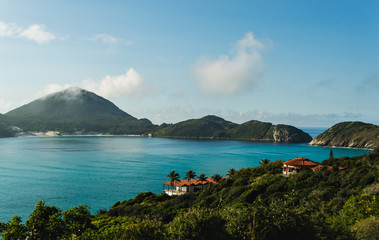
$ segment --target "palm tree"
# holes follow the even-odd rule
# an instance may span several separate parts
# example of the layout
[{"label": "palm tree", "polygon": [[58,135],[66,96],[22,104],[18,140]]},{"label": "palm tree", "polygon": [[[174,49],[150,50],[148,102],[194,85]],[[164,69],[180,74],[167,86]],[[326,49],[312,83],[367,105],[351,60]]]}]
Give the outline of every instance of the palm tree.
[{"label": "palm tree", "polygon": [[186,175],[185,179],[189,180],[190,184],[192,182],[190,181],[196,177],[196,173],[192,170],[188,170],[186,173]]},{"label": "palm tree", "polygon": [[269,161],[271,160],[269,160],[265,158],[263,159],[261,159],[260,164],[261,165],[265,165],[271,162]]},{"label": "palm tree", "polygon": [[175,181],[180,181],[179,177],[180,179],[180,177],[178,173],[177,174],[174,170],[170,172],[167,176],[169,179],[170,177],[170,182],[172,193],[173,191],[173,186]]},{"label": "palm tree", "polygon": [[234,168],[230,168],[227,175],[228,176],[232,179],[233,177],[236,172]]},{"label": "palm tree", "polygon": [[207,180],[207,178],[205,174],[203,173],[201,173],[198,179],[202,184],[202,189],[204,189],[204,182],[208,181]]},{"label": "palm tree", "polygon": [[217,174],[214,174],[211,178],[217,183],[218,183],[222,180],[222,176],[221,175],[216,173]]}]

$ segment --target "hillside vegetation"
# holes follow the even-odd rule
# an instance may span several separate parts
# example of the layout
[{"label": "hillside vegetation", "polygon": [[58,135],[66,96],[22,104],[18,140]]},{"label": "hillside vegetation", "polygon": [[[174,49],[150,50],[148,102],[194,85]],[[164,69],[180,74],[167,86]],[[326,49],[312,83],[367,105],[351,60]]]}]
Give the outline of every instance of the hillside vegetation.
[{"label": "hillside vegetation", "polygon": [[6,117],[12,122],[12,124],[21,128],[26,131],[51,131],[68,132],[68,133],[80,131],[87,132],[94,132],[116,134],[142,134],[147,131],[151,131],[155,126],[148,119],[141,119],[139,120],[123,111],[111,102],[91,92],[78,88],[72,87],[60,92],[51,94],[6,113]]},{"label": "hillside vegetation", "polygon": [[161,137],[178,138],[201,139],[228,139],[252,141],[260,141],[277,142],[292,143],[309,142],[313,139],[309,135],[301,130],[289,125],[274,125],[270,123],[262,122],[254,120],[241,124],[232,123],[216,116],[207,116],[199,119],[193,119],[177,123],[177,124],[166,125],[153,133],[153,136]]},{"label": "hillside vegetation", "polygon": [[0,138],[9,137],[13,136],[13,133],[10,127],[10,124],[7,118],[2,114],[0,114]]},{"label": "hillside vegetation", "polygon": [[33,131],[40,132],[54,131],[62,133],[89,133],[126,134],[149,135],[160,137],[185,138],[199,139],[203,138],[208,139],[233,139],[237,140],[283,142],[287,143],[310,142],[312,139],[308,134],[294,127],[286,125],[274,125],[257,121],[251,121],[240,125],[235,123],[230,122],[216,116],[207,116],[200,119],[195,119],[189,120],[175,124],[163,124],[159,126],[153,124],[147,119],[138,119],[121,110],[113,103],[93,93],[79,88],[72,87],[63,91],[51,94],[36,100],[11,111],[2,116],[8,120],[7,126],[1,124],[1,117],[0,120],[0,136],[12,136],[9,125],[16,126],[27,132]]},{"label": "hillside vegetation", "polygon": [[[17,216],[5,223],[0,223],[0,231],[3,239],[72,239],[201,239],[207,240],[218,239],[262,239],[376,239],[379,234],[379,182],[379,149],[371,153],[351,158],[346,157],[328,159],[321,163],[326,166],[332,166],[331,171],[325,167],[314,172],[310,171],[294,174],[288,178],[281,175],[282,160],[271,162],[264,160],[259,167],[230,171],[230,178],[199,192],[171,197],[165,194],[142,193],[131,199],[116,203],[108,210],[100,210],[96,215],[91,215],[87,206],[77,206],[65,211],[53,206],[49,206],[40,201],[24,224]],[[337,170],[342,166],[346,169],[342,171]]]},{"label": "hillside vegetation", "polygon": [[310,145],[325,146],[347,147],[362,148],[373,149],[379,147],[379,126],[371,124],[360,122],[343,122],[335,125],[330,128],[321,134],[311,141]]}]

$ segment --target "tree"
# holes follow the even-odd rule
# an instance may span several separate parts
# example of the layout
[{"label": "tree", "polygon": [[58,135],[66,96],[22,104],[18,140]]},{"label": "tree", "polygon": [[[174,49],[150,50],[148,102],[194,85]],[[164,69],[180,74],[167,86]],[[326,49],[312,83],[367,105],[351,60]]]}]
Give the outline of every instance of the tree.
[{"label": "tree", "polygon": [[218,183],[222,180],[222,176],[221,175],[216,173],[217,174],[214,174],[211,178],[217,183]]},{"label": "tree", "polygon": [[271,160],[269,160],[265,158],[260,160],[260,165],[265,165],[271,162],[269,161]]},{"label": "tree", "polygon": [[170,177],[170,183],[172,192],[173,192],[173,188],[175,180],[176,181],[180,181],[180,177],[178,173],[177,174],[174,170],[170,172],[167,176],[169,179]]},{"label": "tree", "polygon": [[231,237],[227,234],[225,225],[226,221],[222,217],[219,211],[211,209],[189,209],[188,211],[175,217],[173,221],[168,224],[168,229],[169,239],[188,240],[207,240],[216,239],[220,240],[225,239],[231,239]]},{"label": "tree", "polygon": [[192,182],[190,181],[196,177],[196,173],[192,170],[188,170],[186,173],[186,175],[185,179],[189,180],[190,184]]},{"label": "tree", "polygon": [[201,173],[198,179],[202,184],[202,189],[204,189],[204,182],[208,181],[207,180],[207,178],[205,174],[203,173]]},{"label": "tree", "polygon": [[85,205],[80,205],[73,207],[63,212],[63,218],[66,225],[67,226],[66,235],[69,238],[74,238],[82,235],[88,228],[92,228],[94,227],[91,222],[91,214],[89,210],[89,207]]},{"label": "tree", "polygon": [[333,152],[332,149],[330,150],[329,159],[334,158]]},{"label": "tree", "polygon": [[233,176],[234,176],[236,172],[234,168],[230,168],[227,175],[228,176],[231,178],[233,178]]},{"label": "tree", "polygon": [[28,231],[27,236],[28,239],[57,239],[62,236],[65,230],[65,224],[62,218],[62,211],[58,208],[54,206],[49,206],[45,205],[45,201],[41,201],[36,204],[35,208],[26,222],[26,226]]},{"label": "tree", "polygon": [[12,218],[12,220],[5,223],[0,222],[0,238],[4,240],[18,240],[25,239],[26,235],[26,227],[22,224],[21,223],[21,217],[14,215]]}]

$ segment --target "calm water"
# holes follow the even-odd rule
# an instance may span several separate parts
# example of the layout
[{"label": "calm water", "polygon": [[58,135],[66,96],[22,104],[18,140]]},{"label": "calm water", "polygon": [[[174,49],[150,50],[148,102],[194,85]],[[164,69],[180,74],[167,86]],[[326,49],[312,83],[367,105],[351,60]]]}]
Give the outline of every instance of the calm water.
[{"label": "calm water", "polygon": [[[109,208],[113,203],[134,197],[137,193],[150,191],[157,193],[162,192],[162,182],[168,180],[166,176],[171,170],[175,170],[183,176],[186,171],[191,169],[199,174],[203,172],[208,176],[218,173],[224,176],[229,168],[236,169],[257,166],[261,158],[288,160],[300,156],[309,158],[316,161],[321,161],[329,156],[330,148],[308,146],[304,144],[287,144],[255,143],[239,141],[203,141],[132,137],[66,137],[42,138],[16,138],[0,139],[0,221],[10,220],[13,214],[19,214],[25,221],[39,200],[44,200],[50,205],[56,205],[62,209],[66,209],[72,206],[80,204],[90,205],[92,213],[101,208]],[[360,155],[369,152],[366,150],[332,148],[335,157]],[[323,130],[311,129],[305,129],[314,137]]]}]

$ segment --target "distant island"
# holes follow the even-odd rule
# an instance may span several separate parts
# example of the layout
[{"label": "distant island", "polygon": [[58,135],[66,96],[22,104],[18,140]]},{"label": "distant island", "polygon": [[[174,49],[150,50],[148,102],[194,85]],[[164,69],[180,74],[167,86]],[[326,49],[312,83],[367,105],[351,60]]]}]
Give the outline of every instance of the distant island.
[{"label": "distant island", "polygon": [[204,139],[227,139],[253,141],[277,142],[288,143],[297,143],[308,142],[312,140],[309,134],[306,133],[299,129],[292,126],[280,124],[278,125],[274,125],[270,123],[253,120],[242,124],[238,124],[228,121],[216,116],[208,116],[198,119],[193,119],[173,124],[162,126],[154,132],[153,136],[173,138]]},{"label": "distant island", "polygon": [[138,119],[123,111],[110,101],[91,92],[76,87],[72,87],[65,90],[45,96],[13,110],[5,114],[0,114],[0,137],[9,137],[14,135],[18,132],[44,132],[53,131],[58,133],[67,134],[77,133],[82,134],[95,133],[119,135],[142,135],[158,137],[197,139],[226,139],[269,142],[288,143],[297,143],[310,142],[312,139],[310,135],[295,127],[281,124],[275,125],[268,123],[253,120],[242,124],[238,124],[228,121],[216,116],[208,116],[198,119],[193,119],[174,124],[169,124],[155,125],[148,119]]},{"label": "distant island", "polygon": [[211,115],[196,119],[192,119],[173,124],[164,123],[160,125],[156,125],[146,118],[138,119],[123,111],[110,101],[91,92],[76,87],[72,87],[65,90],[45,96],[13,110],[5,114],[0,114],[0,137],[11,137],[17,135],[40,135],[44,134],[48,136],[66,135],[101,135],[105,134],[116,135],[135,135],[170,138],[195,139],[215,139],[286,143],[306,143],[317,146],[347,147],[373,149],[379,146],[379,126],[361,122],[344,122],[336,124],[314,139],[307,133],[293,126],[281,124],[275,125],[271,123],[254,120],[239,124],[231,122],[219,117]]},{"label": "distant island", "polygon": [[330,128],[318,136],[310,142],[310,145],[321,146],[343,147],[358,148],[374,149],[379,147],[379,126],[371,124],[360,122],[343,122],[335,125]]}]

